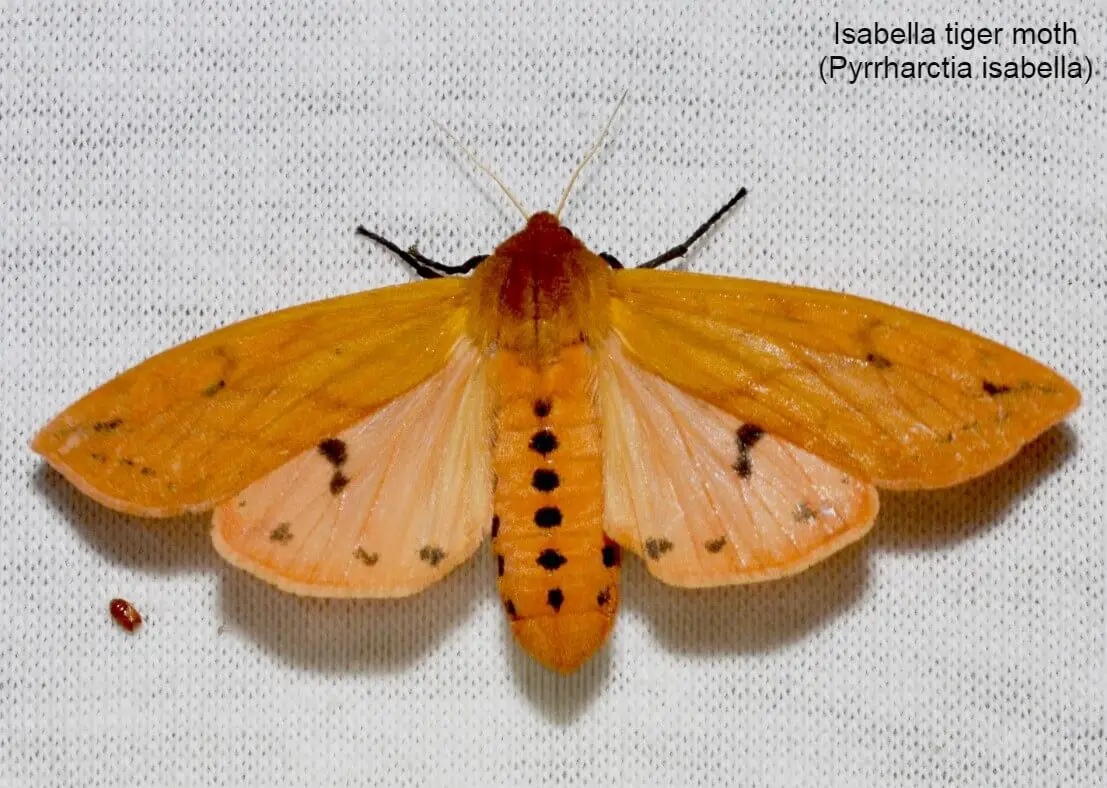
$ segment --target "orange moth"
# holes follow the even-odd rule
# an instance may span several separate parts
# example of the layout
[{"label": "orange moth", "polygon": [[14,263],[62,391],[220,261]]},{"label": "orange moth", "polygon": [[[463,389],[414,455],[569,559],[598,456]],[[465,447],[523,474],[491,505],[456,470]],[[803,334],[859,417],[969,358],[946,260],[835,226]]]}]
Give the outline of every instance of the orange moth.
[{"label": "orange moth", "polygon": [[159,354],[95,390],[54,418],[34,439],[32,448],[83,492],[109,508],[153,518],[213,509],[213,545],[226,560],[287,592],[320,597],[399,597],[423,590],[464,561],[490,536],[503,604],[515,637],[541,664],[563,673],[575,670],[606,641],[618,607],[621,549],[637,554],[655,577],[679,587],[701,587],[769,580],[799,572],[864,536],[878,513],[877,488],[936,488],[963,482],[997,467],[1079,405],[1080,395],[1065,379],[1031,358],[946,323],[854,296],[764,282],[655,269],[677,257],[746,194],[742,189],[684,243],[634,269],[591,251],[558,220],[579,166],[554,213],[538,212],[490,255],[447,267],[358,228],[406,260],[426,280],[302,305],[242,321]]}]

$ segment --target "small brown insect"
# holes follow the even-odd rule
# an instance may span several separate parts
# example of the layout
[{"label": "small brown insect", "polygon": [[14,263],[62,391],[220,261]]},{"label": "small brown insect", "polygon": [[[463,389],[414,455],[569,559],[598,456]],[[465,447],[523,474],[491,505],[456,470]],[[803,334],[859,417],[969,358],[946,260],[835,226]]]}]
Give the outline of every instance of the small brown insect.
[{"label": "small brown insect", "polygon": [[113,619],[123,628],[129,632],[133,632],[142,622],[142,617],[136,608],[127,600],[120,598],[111,599],[109,606],[109,611]]}]

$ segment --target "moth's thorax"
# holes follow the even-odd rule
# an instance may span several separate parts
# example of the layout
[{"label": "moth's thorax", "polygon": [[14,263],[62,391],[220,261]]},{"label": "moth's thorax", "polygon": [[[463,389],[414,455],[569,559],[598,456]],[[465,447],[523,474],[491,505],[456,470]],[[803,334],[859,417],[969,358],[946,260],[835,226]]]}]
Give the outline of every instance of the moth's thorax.
[{"label": "moth's thorax", "polygon": [[608,331],[611,272],[604,260],[589,250],[551,214],[543,212],[533,215],[522,230],[506,240],[478,268],[471,279],[469,333],[480,348],[492,346],[541,360],[556,357],[563,347],[582,342],[595,343],[603,340]]}]

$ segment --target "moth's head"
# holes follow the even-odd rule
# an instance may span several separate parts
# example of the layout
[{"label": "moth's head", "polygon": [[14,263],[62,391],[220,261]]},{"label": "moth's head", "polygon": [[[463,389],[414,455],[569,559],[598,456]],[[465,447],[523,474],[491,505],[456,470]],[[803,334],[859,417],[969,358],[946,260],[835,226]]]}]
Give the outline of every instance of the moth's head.
[{"label": "moth's head", "polygon": [[554,214],[547,212],[538,212],[529,217],[523,229],[511,236],[498,246],[495,253],[498,257],[513,260],[552,264],[566,255],[575,255],[586,248]]}]

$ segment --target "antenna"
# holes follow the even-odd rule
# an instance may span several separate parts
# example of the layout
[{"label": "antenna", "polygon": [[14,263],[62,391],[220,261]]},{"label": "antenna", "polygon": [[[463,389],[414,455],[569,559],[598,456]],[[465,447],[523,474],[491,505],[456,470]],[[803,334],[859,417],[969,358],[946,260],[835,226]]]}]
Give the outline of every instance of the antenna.
[{"label": "antenna", "polygon": [[525,221],[530,216],[521,202],[494,172],[463,144],[455,134],[438,121],[432,120],[435,126],[449,138],[465,155],[476,167],[492,179],[499,187],[524,218]]},{"label": "antenna", "polygon": [[629,88],[621,96],[595,142],[575,169],[562,195],[554,214],[559,218],[574,185],[582,170],[599,150],[615,118],[622,106],[628,94]]}]

